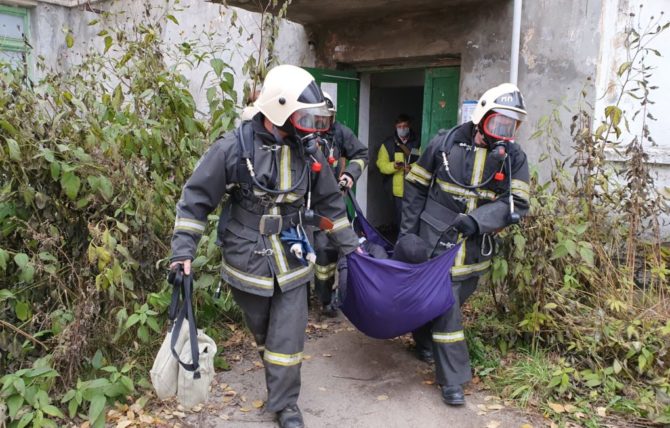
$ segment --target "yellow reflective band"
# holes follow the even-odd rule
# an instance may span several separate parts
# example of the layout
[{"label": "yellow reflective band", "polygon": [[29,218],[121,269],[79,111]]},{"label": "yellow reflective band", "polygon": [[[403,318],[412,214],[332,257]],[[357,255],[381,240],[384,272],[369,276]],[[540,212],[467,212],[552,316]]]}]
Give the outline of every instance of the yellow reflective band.
[{"label": "yellow reflective band", "polygon": [[451,270],[452,276],[456,277],[479,272],[483,271],[489,268],[491,264],[490,260],[489,260],[475,264],[458,266],[453,266]]},{"label": "yellow reflective band", "polygon": [[465,339],[464,333],[461,329],[460,331],[450,332],[433,332],[432,335],[433,341],[437,343],[453,343],[466,340]]},{"label": "yellow reflective band", "polygon": [[290,147],[286,145],[282,145],[281,153],[280,172],[280,190],[285,190],[291,187],[291,175],[290,152]]},{"label": "yellow reflective band", "polygon": [[201,234],[205,231],[206,223],[194,219],[182,218],[176,218],[175,223],[174,230],[183,230],[187,231],[194,232]]},{"label": "yellow reflective band", "polygon": [[424,186],[428,186],[430,185],[430,181],[414,173],[413,169],[406,177],[407,181],[416,183]]},{"label": "yellow reflective band", "polygon": [[303,353],[301,352],[294,354],[285,354],[272,352],[266,349],[263,355],[263,359],[269,363],[282,366],[293,366],[301,363],[303,355]]},{"label": "yellow reflective band", "polygon": [[410,172],[415,174],[418,176],[430,181],[432,177],[432,174],[422,167],[416,163],[414,163],[411,168]]},{"label": "yellow reflective band", "polygon": [[288,272],[277,276],[277,281],[279,284],[281,286],[286,283],[305,277],[312,274],[312,269],[311,264]]},{"label": "yellow reflective band", "polygon": [[235,278],[250,286],[262,289],[274,289],[274,282],[273,278],[264,277],[247,274],[238,270],[227,264],[224,259],[222,262],[222,268],[226,273]]},{"label": "yellow reflective band", "polygon": [[[461,246],[459,250],[455,259],[454,266],[454,267],[464,265],[466,256],[466,243],[464,242]],[[461,240],[461,234],[459,234],[457,240]],[[453,271],[453,266],[452,268],[452,273]]]},{"label": "yellow reflective band", "polygon": [[472,172],[471,185],[477,185],[481,183],[483,176],[484,170],[484,166],[486,161],[488,150],[482,147],[475,147],[475,159]]},{"label": "yellow reflective band", "polygon": [[334,264],[324,265],[320,265],[316,264],[316,270],[317,272],[326,273],[333,271],[336,269],[336,263],[332,263]]},{"label": "yellow reflective band", "polygon": [[333,228],[328,232],[335,232],[342,229],[349,227],[350,225],[349,221],[347,217],[343,217],[334,221],[334,223]]},{"label": "yellow reflective band", "polygon": [[513,179],[512,182],[512,193],[523,198],[529,200],[530,190],[529,184],[521,180]]},{"label": "yellow reflective band", "polygon": [[362,172],[365,168],[365,161],[361,159],[355,159],[350,161],[350,163],[358,164]]},{"label": "yellow reflective band", "polygon": [[[274,234],[269,236],[269,238],[274,255],[276,263],[281,273],[285,273],[289,270],[289,266],[284,250],[282,243],[280,241],[278,234]],[[280,211],[278,206],[275,206],[270,209],[270,214],[275,215],[279,215]]]},{"label": "yellow reflective band", "polygon": [[323,281],[329,280],[329,279],[334,277],[335,275],[335,271],[331,271],[333,272],[326,273],[316,272],[315,275],[316,278]]},{"label": "yellow reflective band", "polygon": [[483,197],[494,201],[497,197],[496,193],[492,191],[483,189],[478,189],[479,196],[474,192],[468,189],[464,188],[452,183],[451,183],[439,179],[435,180],[442,190],[446,193],[452,194],[456,196],[468,198],[478,198]]}]

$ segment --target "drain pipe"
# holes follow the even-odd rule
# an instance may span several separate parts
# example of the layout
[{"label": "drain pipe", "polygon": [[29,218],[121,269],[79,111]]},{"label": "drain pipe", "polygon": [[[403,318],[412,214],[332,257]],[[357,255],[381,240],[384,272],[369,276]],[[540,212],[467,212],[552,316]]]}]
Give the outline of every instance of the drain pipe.
[{"label": "drain pipe", "polygon": [[514,0],[514,4],[512,39],[510,65],[510,82],[517,86],[518,78],[519,53],[521,20],[522,8],[522,0]]}]

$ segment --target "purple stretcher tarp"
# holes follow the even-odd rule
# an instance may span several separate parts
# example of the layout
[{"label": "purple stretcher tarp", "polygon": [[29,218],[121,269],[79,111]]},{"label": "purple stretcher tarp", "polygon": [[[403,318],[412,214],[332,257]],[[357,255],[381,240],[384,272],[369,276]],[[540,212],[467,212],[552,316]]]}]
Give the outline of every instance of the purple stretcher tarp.
[{"label": "purple stretcher tarp", "polygon": [[[413,264],[387,259],[381,259],[354,252],[347,256],[346,291],[341,307],[342,311],[355,327],[368,336],[379,339],[386,339],[396,337],[412,331],[441,315],[454,304],[450,272],[460,245],[456,245],[440,256],[420,264]],[[383,247],[390,255],[394,246],[385,238],[365,219],[354,197],[349,193],[350,198],[355,209],[354,229],[372,242]]]},{"label": "purple stretcher tarp", "polygon": [[342,311],[355,327],[368,336],[379,339],[388,339],[410,332],[441,315],[454,304],[450,272],[460,245],[457,245],[440,256],[421,264],[410,264],[388,259],[378,259],[354,252],[347,256],[347,281],[345,298],[341,306]]}]

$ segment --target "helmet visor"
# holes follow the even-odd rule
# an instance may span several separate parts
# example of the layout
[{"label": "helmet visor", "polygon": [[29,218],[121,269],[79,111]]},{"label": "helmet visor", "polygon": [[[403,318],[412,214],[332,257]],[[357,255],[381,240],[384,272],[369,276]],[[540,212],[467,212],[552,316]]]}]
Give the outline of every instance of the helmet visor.
[{"label": "helmet visor", "polygon": [[486,118],[483,124],[483,131],[486,136],[494,139],[508,141],[514,140],[516,134],[521,122],[518,120],[504,115],[500,113],[493,113]]},{"label": "helmet visor", "polygon": [[310,133],[317,132],[326,132],[330,127],[332,113],[324,106],[320,107],[315,107],[296,110],[290,117],[290,121],[297,130]]}]

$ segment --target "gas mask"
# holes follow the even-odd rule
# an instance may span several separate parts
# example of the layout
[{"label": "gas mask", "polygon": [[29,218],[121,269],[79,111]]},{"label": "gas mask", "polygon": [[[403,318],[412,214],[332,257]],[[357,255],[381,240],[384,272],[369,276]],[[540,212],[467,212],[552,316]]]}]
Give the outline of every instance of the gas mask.
[{"label": "gas mask", "polygon": [[505,114],[494,111],[486,117],[483,122],[480,122],[479,129],[488,147],[491,152],[490,156],[501,162],[505,157],[507,152],[507,144],[514,141],[516,133],[521,123],[519,120],[505,115]]}]

